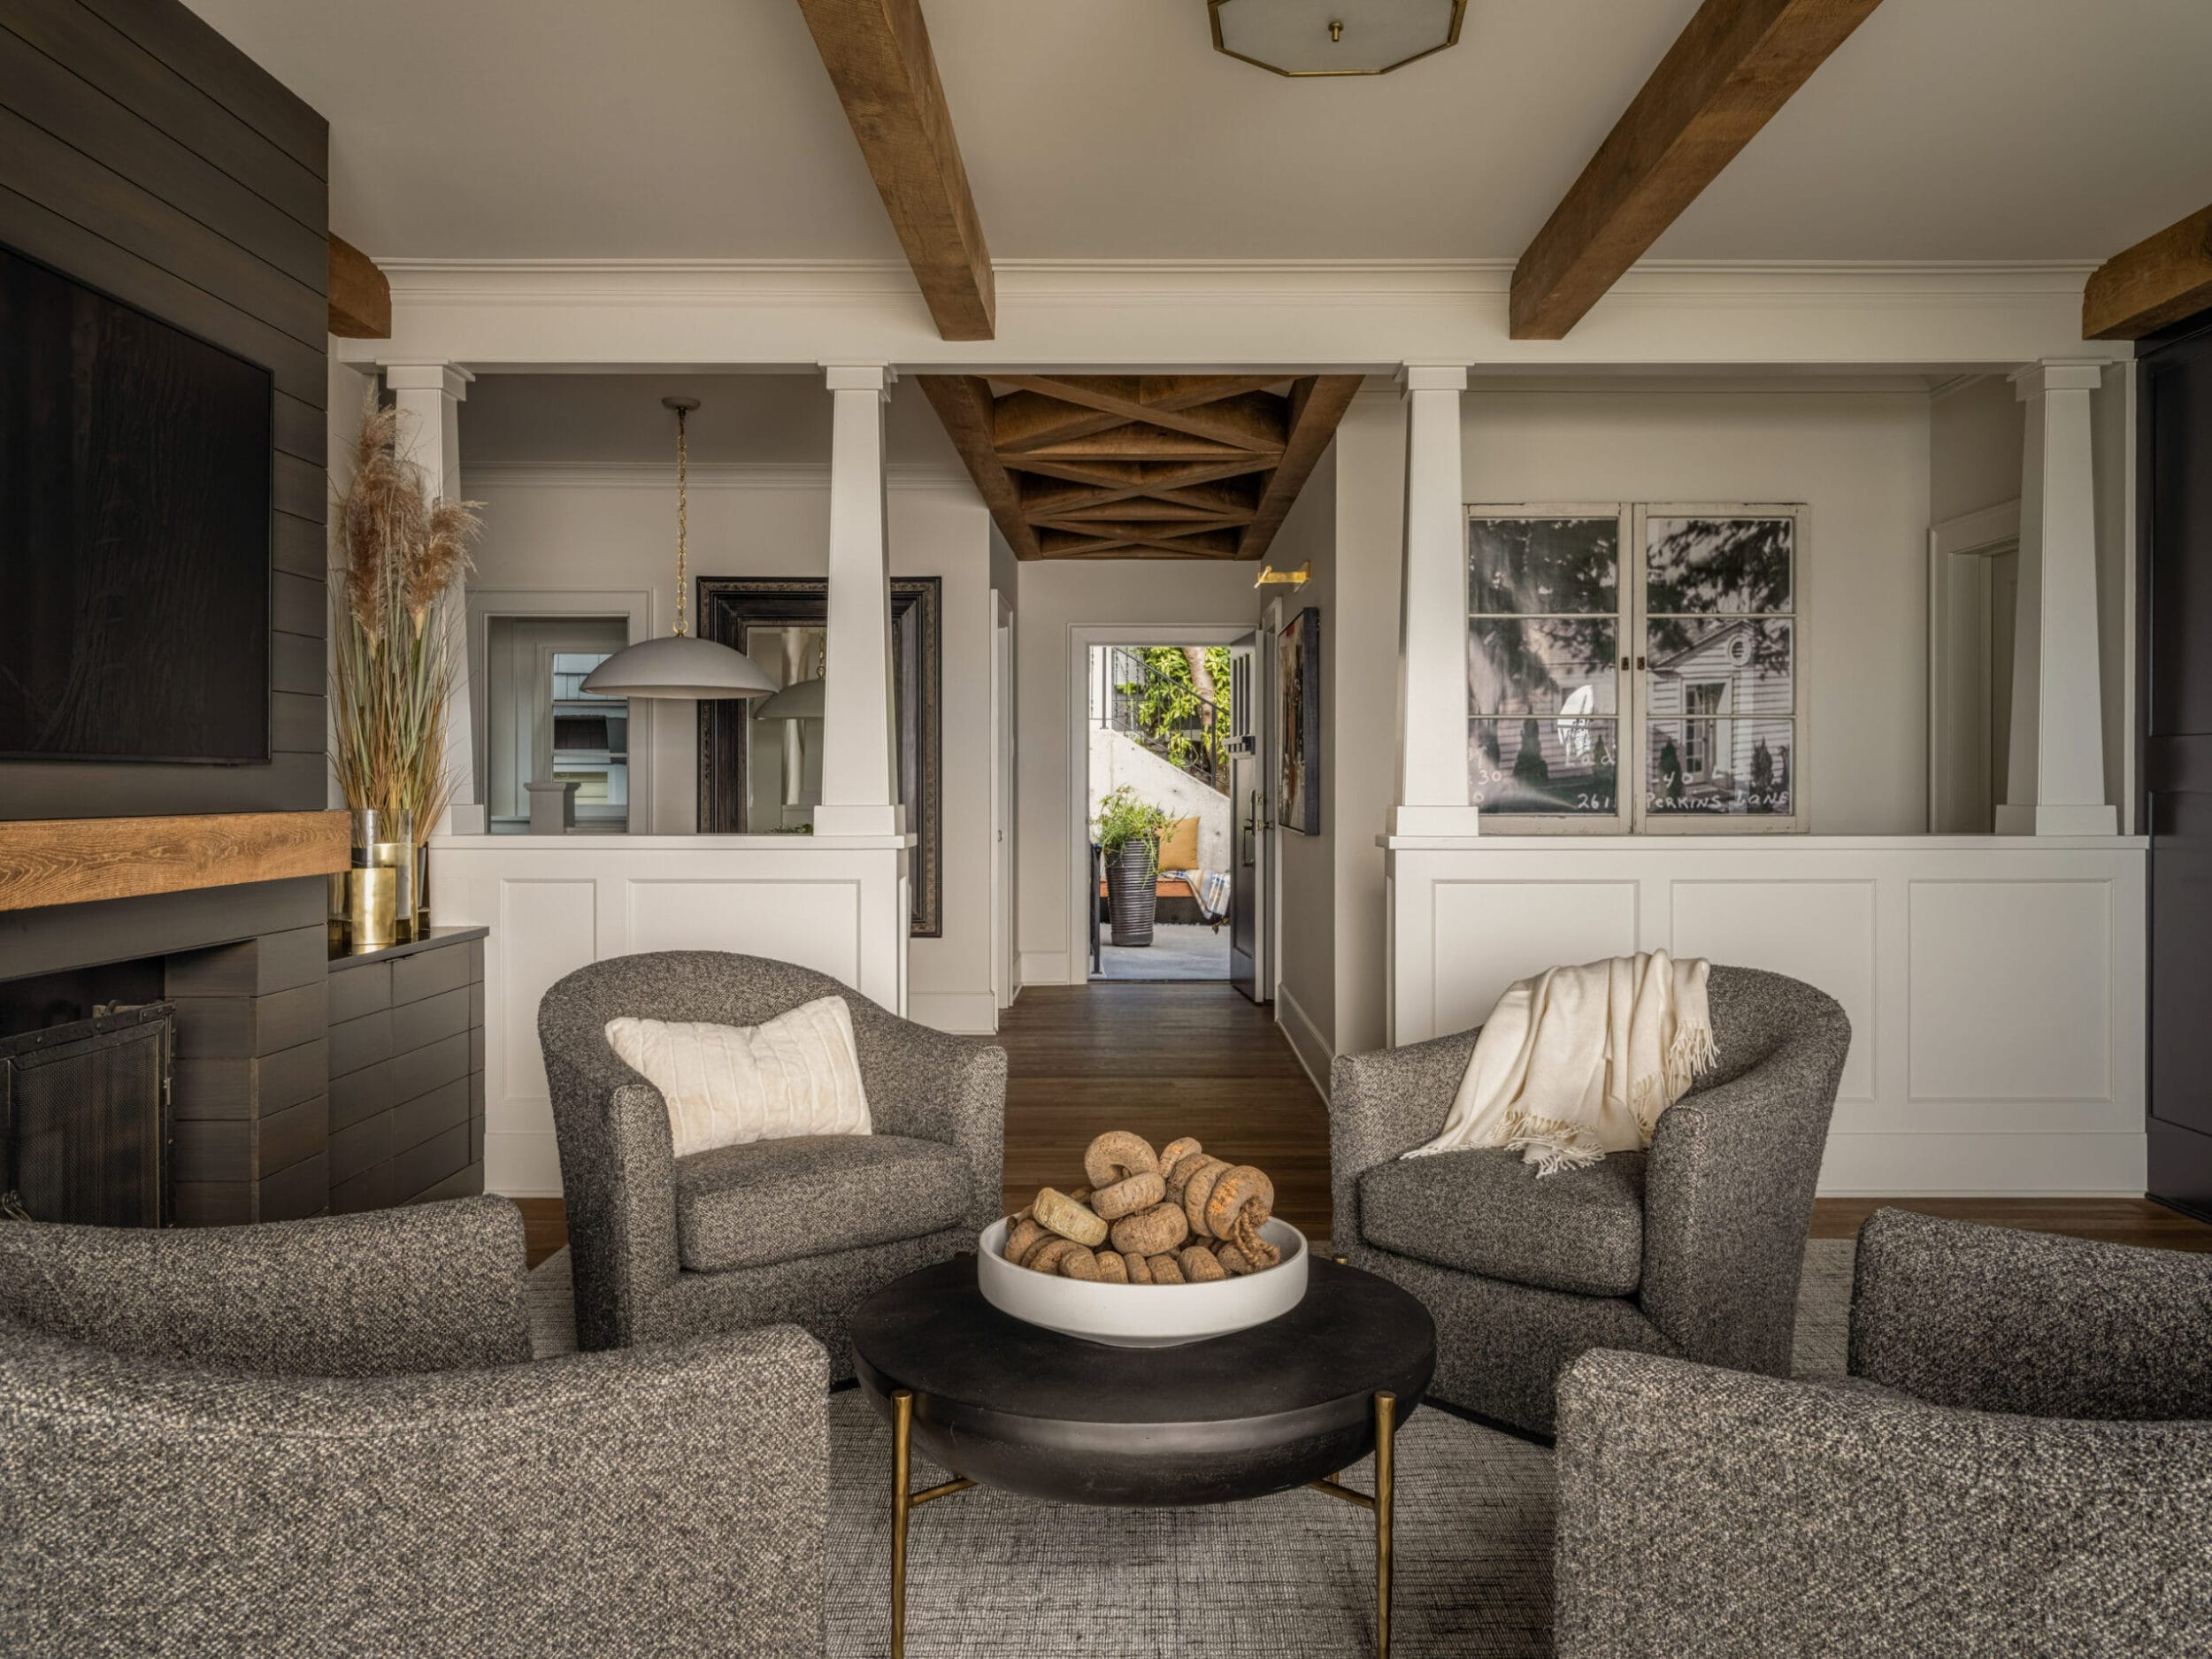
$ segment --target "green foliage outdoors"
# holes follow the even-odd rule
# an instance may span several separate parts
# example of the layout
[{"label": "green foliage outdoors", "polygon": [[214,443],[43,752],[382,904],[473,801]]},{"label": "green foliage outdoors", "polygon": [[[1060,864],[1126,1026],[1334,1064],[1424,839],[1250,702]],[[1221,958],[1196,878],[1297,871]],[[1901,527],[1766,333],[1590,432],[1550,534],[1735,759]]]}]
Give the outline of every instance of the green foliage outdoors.
[{"label": "green foliage outdoors", "polygon": [[1137,647],[1133,653],[1151,672],[1142,684],[1123,684],[1118,690],[1135,700],[1136,718],[1144,733],[1164,746],[1167,759],[1187,771],[1193,756],[1203,755],[1208,771],[1218,777],[1225,764],[1225,739],[1231,727],[1230,652],[1226,646],[1206,647],[1201,656],[1212,682],[1213,718],[1204,722],[1205,698],[1194,681],[1187,655],[1181,647]]},{"label": "green foliage outdoors", "polygon": [[1110,865],[1119,857],[1125,846],[1133,841],[1142,841],[1149,850],[1148,870],[1156,874],[1161,836],[1171,828],[1174,821],[1163,809],[1141,799],[1129,785],[1116,787],[1100,800],[1094,835]]}]

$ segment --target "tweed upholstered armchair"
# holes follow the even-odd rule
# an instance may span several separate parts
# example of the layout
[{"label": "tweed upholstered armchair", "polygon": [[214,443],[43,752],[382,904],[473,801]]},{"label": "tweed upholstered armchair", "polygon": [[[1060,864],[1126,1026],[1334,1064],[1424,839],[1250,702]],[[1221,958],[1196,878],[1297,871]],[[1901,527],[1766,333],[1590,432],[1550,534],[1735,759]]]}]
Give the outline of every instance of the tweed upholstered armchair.
[{"label": "tweed upholstered armchair", "polygon": [[826,1367],[818,1344],[789,1325],[656,1350],[530,1361],[520,1215],[504,1199],[488,1198],[257,1226],[158,1231],[0,1222],[0,1653],[56,1656],[430,1655],[464,1659],[645,1653],[797,1659],[822,1647],[827,1496]]},{"label": "tweed upholstered armchair", "polygon": [[1599,1164],[1541,1179],[1516,1151],[1479,1148],[1402,1160],[1441,1129],[1475,1044],[1475,1031],[1334,1062],[1331,1102],[1334,1250],[1418,1295],[1437,1320],[1440,1354],[1432,1394],[1448,1403],[1540,1435],[1552,1431],[1555,1378],[1587,1348],[1632,1348],[1783,1376],[1789,1371],[1799,1275],[1825,1134],[1851,1033],[1839,1004],[1816,988],[1770,972],[1716,966],[1708,987],[1719,1061],[1689,1094],[1662,1115],[1649,1151],[1609,1153]]},{"label": "tweed upholstered armchair", "polygon": [[1788,1382],[1642,1355],[1591,1353],[1559,1383],[1556,1644],[1561,1659],[1655,1659],[1692,1652],[1715,1659],[1760,1659],[1773,1654],[2155,1655],[2212,1651],[2212,1258],[2015,1232],[1885,1210],[1859,1235],[1848,1378]]},{"label": "tweed upholstered armchair", "polygon": [[[787,1321],[807,1329],[827,1348],[835,1379],[851,1376],[847,1311],[887,1281],[965,1249],[1000,1213],[1006,1055],[996,1047],[939,1033],[901,1018],[829,977],[785,962],[719,952],[668,952],[611,958],[567,975],[542,998],[539,1025],[559,1143],[580,1346],[588,1350]],[[762,1141],[676,1157],[664,1097],[615,1054],[603,1030],[618,1016],[750,1026],[831,994],[847,1000],[874,1133]]]}]

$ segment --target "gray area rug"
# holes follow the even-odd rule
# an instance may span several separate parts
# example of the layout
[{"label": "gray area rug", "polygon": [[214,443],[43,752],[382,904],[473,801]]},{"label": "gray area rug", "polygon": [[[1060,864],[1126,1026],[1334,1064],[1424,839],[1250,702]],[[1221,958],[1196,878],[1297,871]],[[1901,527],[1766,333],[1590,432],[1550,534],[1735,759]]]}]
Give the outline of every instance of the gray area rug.
[{"label": "gray area rug", "polygon": [[[1075,1654],[1106,1659],[1202,1652],[1210,1659],[1275,1659],[1279,1655],[1351,1655],[1372,1653],[1373,1537],[1369,1515],[1321,1494],[1302,1490],[1253,1502],[1190,1510],[1121,1510],[1058,1506],[979,1487],[915,1512],[910,1533],[907,1650],[913,1659],[1043,1659]],[[1417,1412],[1398,1436],[1393,1649],[1402,1659],[1549,1655],[1553,1493],[1550,1453],[1429,1409]],[[831,1395],[830,1655],[857,1659],[887,1651],[889,1429],[856,1389]],[[1800,1298],[1795,1366],[1801,1375],[1844,1369],[1854,1244],[1847,1240],[1810,1242]],[[532,1274],[533,1329],[541,1355],[572,1350],[574,1327],[565,1250]],[[918,1457],[917,1487],[947,1477]],[[1371,1471],[1363,1463],[1346,1479],[1368,1490]]]}]

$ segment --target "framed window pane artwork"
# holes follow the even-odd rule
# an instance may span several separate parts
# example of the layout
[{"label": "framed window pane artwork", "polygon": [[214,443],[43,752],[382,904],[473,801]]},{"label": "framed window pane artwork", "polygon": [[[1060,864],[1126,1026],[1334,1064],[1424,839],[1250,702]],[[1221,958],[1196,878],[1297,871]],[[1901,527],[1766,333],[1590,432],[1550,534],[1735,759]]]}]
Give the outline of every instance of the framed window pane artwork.
[{"label": "framed window pane artwork", "polygon": [[1469,510],[1469,755],[1471,802],[1486,813],[1524,819],[1574,821],[1604,831],[1622,828],[1627,811],[1619,787],[1624,514],[1616,503],[1595,508],[1540,507]]},{"label": "framed window pane artwork", "polygon": [[1651,828],[1711,828],[1735,819],[1745,828],[1797,827],[1801,821],[1797,687],[1799,508],[1644,507],[1636,515],[1642,608],[1639,679],[1644,719],[1641,820]]},{"label": "framed window pane artwork", "polygon": [[1803,830],[1803,717],[1801,672],[1805,510],[1798,504],[1606,504],[1592,506],[1471,506],[1468,511],[1469,798],[1504,832]]}]

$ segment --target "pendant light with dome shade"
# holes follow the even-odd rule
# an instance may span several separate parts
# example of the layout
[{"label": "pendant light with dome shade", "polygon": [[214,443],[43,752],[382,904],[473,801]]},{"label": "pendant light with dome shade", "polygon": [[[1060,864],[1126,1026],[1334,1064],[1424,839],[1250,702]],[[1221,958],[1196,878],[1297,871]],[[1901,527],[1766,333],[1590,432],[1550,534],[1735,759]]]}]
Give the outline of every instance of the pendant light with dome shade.
[{"label": "pendant light with dome shade", "polygon": [[707,700],[764,697],[780,690],[773,680],[741,653],[722,643],[691,635],[687,624],[687,417],[701,405],[696,398],[671,396],[661,401],[677,418],[678,511],[676,622],[671,635],[640,641],[610,656],[582,680],[581,691],[608,697]]}]

